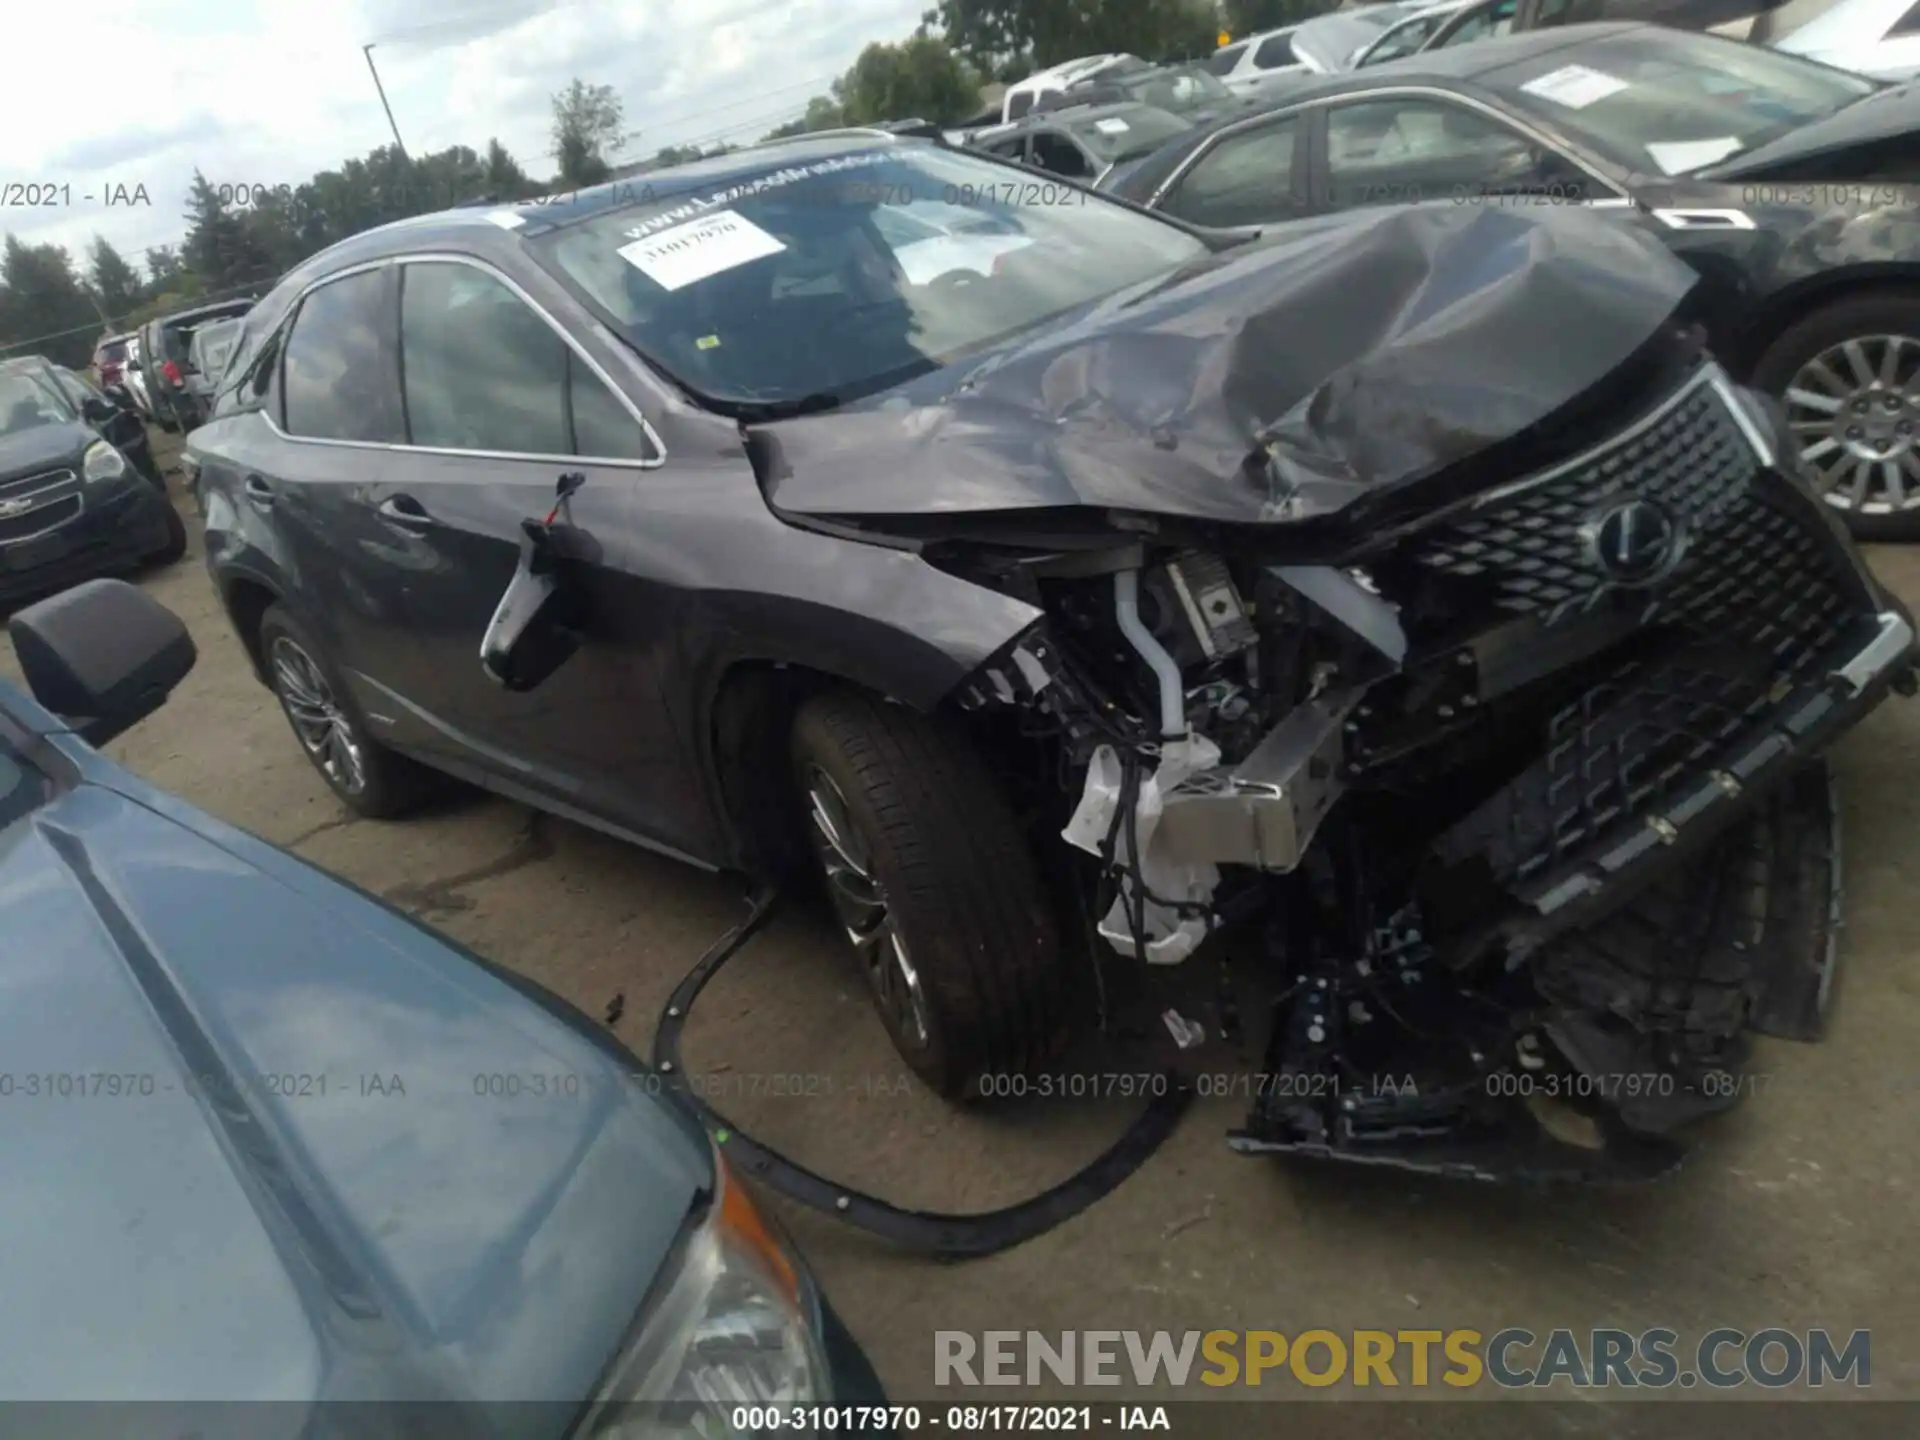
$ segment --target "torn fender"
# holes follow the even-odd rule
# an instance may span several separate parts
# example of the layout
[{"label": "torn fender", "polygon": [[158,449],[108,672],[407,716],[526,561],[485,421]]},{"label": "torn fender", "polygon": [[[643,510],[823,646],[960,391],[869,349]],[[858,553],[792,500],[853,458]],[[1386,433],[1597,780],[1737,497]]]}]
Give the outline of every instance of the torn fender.
[{"label": "torn fender", "polygon": [[1605,224],[1576,209],[1425,206],[1364,211],[1272,230],[1257,244],[1212,257],[1153,285],[1122,293],[1041,332],[837,411],[755,427],[779,462],[763,478],[777,510],[825,519],[955,515],[1085,506],[1232,523],[1286,522],[1321,517],[1454,466],[1552,414],[1626,362],[1669,321],[1694,282],[1693,272],[1638,228]]}]

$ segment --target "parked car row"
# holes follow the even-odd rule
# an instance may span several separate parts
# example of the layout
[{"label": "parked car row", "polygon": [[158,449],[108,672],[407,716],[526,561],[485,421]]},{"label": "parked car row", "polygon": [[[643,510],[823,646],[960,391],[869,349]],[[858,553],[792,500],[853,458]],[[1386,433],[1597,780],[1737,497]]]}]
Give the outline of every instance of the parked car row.
[{"label": "parked car row", "polygon": [[[1467,10],[1450,0],[1433,7],[1380,5],[1324,17],[1300,27],[1340,26],[1346,70],[1294,76],[1279,99],[1183,128],[1157,146],[1102,153],[1083,142],[1099,108],[1058,109],[976,147],[1208,228],[1256,228],[1354,208],[1411,203],[1580,207],[1612,223],[1649,229],[1702,276],[1689,307],[1724,364],[1780,402],[1828,501],[1863,539],[1920,540],[1920,403],[1909,394],[1920,371],[1920,228],[1909,153],[1920,136],[1920,101],[1905,87],[1723,37],[1631,24],[1555,26],[1373,62],[1378,44],[1413,20],[1450,24]],[[1165,135],[1181,117],[1161,117],[1153,128],[1127,117],[1134,130]]]},{"label": "parked car row", "polygon": [[236,322],[252,307],[252,298],[211,303],[158,317],[133,332],[103,337],[96,346],[92,364],[97,384],[152,423],[169,432],[189,431],[205,419],[207,397],[229,350]]}]

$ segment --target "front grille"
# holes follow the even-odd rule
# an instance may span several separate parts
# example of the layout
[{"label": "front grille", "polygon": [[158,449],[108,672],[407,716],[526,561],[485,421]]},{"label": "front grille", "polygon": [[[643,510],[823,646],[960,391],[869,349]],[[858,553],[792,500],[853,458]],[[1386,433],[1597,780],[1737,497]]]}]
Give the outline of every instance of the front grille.
[{"label": "front grille", "polygon": [[[1409,557],[1456,591],[1456,609],[1486,629],[1525,614],[1547,630],[1604,606],[1627,606],[1643,621],[1627,658],[1586,677],[1545,719],[1536,758],[1440,838],[1434,854],[1447,867],[1477,860],[1501,884],[1517,885],[1583,861],[1607,836],[1671,803],[1778,715],[1803,705],[1834,664],[1855,652],[1871,634],[1877,605],[1816,500],[1795,482],[1760,464],[1722,394],[1702,375],[1630,434],[1532,483],[1521,483],[1409,539]],[[1680,523],[1687,542],[1670,572],[1655,586],[1628,590],[1608,579],[1581,529],[1629,498],[1653,500]]]},{"label": "front grille", "polygon": [[1614,502],[1634,497],[1658,502],[1696,538],[1714,529],[1741,501],[1757,468],[1755,453],[1703,371],[1678,397],[1654,413],[1642,427],[1548,473],[1482,499],[1470,512],[1419,535],[1410,557],[1426,569],[1484,585],[1487,603],[1502,611],[1536,616],[1550,625],[1593,606],[1611,589],[1592,557],[1582,529]]},{"label": "front grille", "polygon": [[42,505],[26,513],[0,519],[0,543],[16,541],[34,536],[62,525],[79,515],[82,507],[81,498],[77,495],[71,495]]},{"label": "front grille", "polygon": [[58,469],[0,481],[0,499],[15,498],[73,482],[76,477],[71,469]]}]

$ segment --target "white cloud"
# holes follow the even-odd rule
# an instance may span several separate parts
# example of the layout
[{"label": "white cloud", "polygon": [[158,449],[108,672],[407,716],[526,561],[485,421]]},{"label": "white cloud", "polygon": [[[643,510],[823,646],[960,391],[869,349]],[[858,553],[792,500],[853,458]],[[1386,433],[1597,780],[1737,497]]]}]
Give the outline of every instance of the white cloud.
[{"label": "white cloud", "polygon": [[[3,104],[15,122],[0,130],[0,181],[64,187],[57,204],[0,210],[0,227],[31,241],[64,244],[79,258],[97,232],[137,261],[146,247],[182,238],[186,195],[196,167],[214,184],[293,184],[392,138],[361,48],[369,41],[403,140],[416,153],[499,138],[532,175],[548,174],[549,97],[574,77],[615,87],[636,137],[625,158],[640,158],[667,144],[750,139],[799,112],[874,39],[899,40],[911,32],[927,0],[692,0],[645,6],[630,0],[346,0],[327,6],[300,0],[116,0],[112,23],[76,22],[53,7],[34,7],[9,18],[9,77]],[[143,188],[145,204],[106,203]]]}]

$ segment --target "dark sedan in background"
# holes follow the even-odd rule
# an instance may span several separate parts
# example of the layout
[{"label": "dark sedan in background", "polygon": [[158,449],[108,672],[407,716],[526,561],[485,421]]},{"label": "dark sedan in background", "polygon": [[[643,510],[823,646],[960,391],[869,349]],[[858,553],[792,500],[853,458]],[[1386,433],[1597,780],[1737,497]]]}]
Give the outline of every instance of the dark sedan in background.
[{"label": "dark sedan in background", "polygon": [[[172,562],[185,553],[186,528],[157,480],[140,422],[97,394],[79,396],[61,385],[47,362],[34,358],[0,364],[0,602],[49,591],[79,579],[131,569],[146,561]],[[106,437],[124,434],[127,450]],[[129,453],[144,457],[147,475]]]},{"label": "dark sedan in background", "polygon": [[1245,228],[1360,206],[1416,202],[1468,205],[1579,205],[1645,222],[1704,277],[1694,307],[1716,353],[1734,373],[1781,400],[1824,494],[1863,539],[1920,539],[1920,191],[1920,93],[1725,39],[1646,26],[1592,25],[1543,30],[1424,54],[1298,89],[1258,114],[1194,131],[1107,182],[1111,192],[1201,225]]},{"label": "dark sedan in background", "polygon": [[[169,1401],[105,1412],[8,1403],[9,1437],[61,1434],[525,1437],[746,1434],[743,1406],[882,1402],[875,1375],[796,1254],[728,1171],[696,1120],[630,1052],[556,996],[481,960],[378,901],[144,783],[94,749],[154,711],[196,661],[179,619],[125,582],[97,580],[18,613],[8,629],[36,701],[0,679],[0,933],[7,935],[7,1003],[0,1010],[0,1147],[12,1178],[0,1207],[0,1402]],[[216,1402],[283,1402],[221,1411]]]}]

